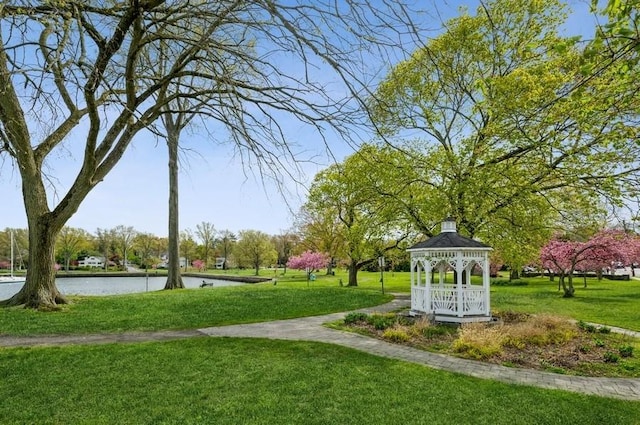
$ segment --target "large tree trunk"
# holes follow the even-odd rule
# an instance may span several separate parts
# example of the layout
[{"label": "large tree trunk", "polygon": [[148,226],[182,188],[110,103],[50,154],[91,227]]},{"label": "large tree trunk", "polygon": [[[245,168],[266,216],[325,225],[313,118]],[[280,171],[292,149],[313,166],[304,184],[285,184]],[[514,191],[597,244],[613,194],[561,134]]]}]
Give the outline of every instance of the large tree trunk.
[{"label": "large tree trunk", "polygon": [[178,132],[173,124],[169,114],[165,120],[165,127],[168,133],[167,141],[169,156],[169,197],[168,242],[168,277],[164,289],[176,289],[185,287],[181,275],[179,245],[179,212],[178,193],[179,189],[178,184]]},{"label": "large tree trunk", "polygon": [[356,262],[351,262],[348,267],[348,282],[347,286],[357,287],[358,286],[357,279],[358,266]]},{"label": "large tree trunk", "polygon": [[55,310],[58,304],[63,304],[67,302],[55,285],[55,260],[54,256],[57,231],[51,225],[48,219],[49,213],[36,220],[30,220],[29,233],[29,258],[38,260],[29,262],[26,282],[19,292],[9,299],[2,302],[4,306],[22,305],[26,307],[47,310]]},{"label": "large tree trunk", "polygon": [[575,289],[573,285],[573,281],[570,273],[567,277],[567,279],[568,283],[566,285],[565,282],[564,277],[561,277],[562,285],[564,292],[563,297],[566,298],[572,298],[574,295]]}]

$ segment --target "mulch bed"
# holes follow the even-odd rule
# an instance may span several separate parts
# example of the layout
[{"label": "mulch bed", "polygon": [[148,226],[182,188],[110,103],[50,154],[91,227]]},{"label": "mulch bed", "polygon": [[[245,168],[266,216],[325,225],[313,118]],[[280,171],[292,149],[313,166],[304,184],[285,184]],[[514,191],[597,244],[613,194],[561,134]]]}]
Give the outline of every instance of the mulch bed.
[{"label": "mulch bed", "polygon": [[[482,360],[482,361],[514,367],[548,371],[558,373],[587,376],[640,376],[640,371],[628,373],[616,373],[616,364],[606,357],[612,354],[619,357],[617,353],[622,336],[608,333],[590,332],[576,325],[576,336],[570,340],[562,343],[542,346],[528,344],[520,348],[505,346],[500,353]],[[442,333],[435,332],[427,337],[416,332],[408,332],[410,339],[403,341],[392,341],[424,350],[462,357],[466,357],[454,351],[452,346],[457,337],[457,327],[453,325],[437,325],[446,327]],[[385,331],[363,321],[347,325],[352,330],[388,341],[383,335]],[[504,326],[526,319],[526,315],[508,316],[514,313],[506,313],[502,318]],[[400,321],[409,329],[411,320],[404,318]]]}]

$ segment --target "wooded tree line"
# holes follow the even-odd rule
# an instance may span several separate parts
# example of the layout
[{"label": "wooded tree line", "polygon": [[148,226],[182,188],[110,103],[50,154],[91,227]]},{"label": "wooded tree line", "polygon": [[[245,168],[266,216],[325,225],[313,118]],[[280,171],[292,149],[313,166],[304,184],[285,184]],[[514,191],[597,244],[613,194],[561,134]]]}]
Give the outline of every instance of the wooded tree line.
[{"label": "wooded tree line", "polygon": [[[118,2],[6,1],[0,7],[0,129],[1,153],[12,160],[20,174],[28,223],[30,268],[24,288],[5,304],[49,308],[65,301],[55,286],[53,271],[56,239],[86,196],[116,165],[137,134],[149,131],[168,140],[171,175],[176,176],[175,155],[181,129],[193,118],[186,110],[215,125],[205,127],[214,141],[230,140],[240,156],[258,165],[260,175],[281,177],[304,148],[292,142],[282,124],[284,117],[298,121],[324,137],[338,137],[351,144],[363,128],[376,136],[350,157],[317,175],[299,222],[309,248],[348,258],[351,285],[357,284],[356,272],[380,255],[410,241],[431,236],[444,216],[455,216],[461,232],[492,244],[505,261],[520,265],[567,215],[590,217],[611,205],[621,205],[639,193],[638,95],[638,0],[608,2],[608,26],[594,29],[593,41],[561,35],[567,12],[566,5],[556,0],[524,1],[489,0],[445,23],[439,36],[428,37],[410,17],[419,16],[408,5],[394,0],[327,2],[228,1],[210,2],[131,0]],[[47,190],[46,165],[70,140],[82,140],[82,159],[76,178],[54,203]],[[177,243],[177,214],[171,215],[173,250]],[[379,74],[391,64],[392,68],[380,82]],[[398,62],[407,47],[411,53]]]},{"label": "wooded tree line", "polygon": [[[259,268],[285,264],[294,250],[300,250],[297,234],[289,233],[271,235],[255,230],[245,230],[235,233],[225,229],[218,232],[210,222],[203,222],[196,226],[196,231],[186,229],[180,233],[179,245],[181,258],[185,260],[180,267],[194,267],[203,271],[215,267],[216,257],[225,258],[225,262],[220,267],[224,269],[233,268],[255,268],[257,273]],[[55,259],[61,271],[78,269],[78,261],[89,256],[96,256],[105,259],[103,269],[108,270],[124,270],[126,265],[131,265],[141,269],[168,268],[168,238],[137,231],[131,226],[120,225],[110,229],[98,228],[93,234],[83,229],[64,226],[56,240]],[[27,229],[7,229],[0,233],[0,268],[9,269],[10,253],[10,232],[14,232],[15,268],[20,269],[27,269],[30,262]],[[199,266],[191,265],[195,261],[199,261]]]}]

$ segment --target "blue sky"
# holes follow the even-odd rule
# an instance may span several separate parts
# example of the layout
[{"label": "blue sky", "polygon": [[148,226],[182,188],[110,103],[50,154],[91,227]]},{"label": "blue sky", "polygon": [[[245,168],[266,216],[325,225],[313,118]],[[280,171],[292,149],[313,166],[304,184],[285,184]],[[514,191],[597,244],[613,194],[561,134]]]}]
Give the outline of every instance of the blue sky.
[{"label": "blue sky", "polygon": [[[236,232],[246,229],[258,230],[271,234],[278,234],[292,227],[294,214],[305,201],[306,187],[290,181],[285,184],[288,192],[285,200],[276,185],[262,179],[252,171],[252,167],[244,167],[228,145],[213,145],[198,134],[185,135],[189,146],[199,153],[183,156],[180,177],[180,228],[195,230],[196,225],[202,222],[210,222],[219,230],[226,229]],[[93,234],[97,228],[112,228],[120,224],[134,227],[137,231],[148,232],[161,236],[167,236],[168,184],[166,146],[148,135],[139,134],[114,170],[90,193],[67,225],[82,228]],[[23,206],[19,176],[6,159],[0,166],[0,228],[26,228],[26,218]],[[331,162],[325,155],[321,138],[312,130],[294,122],[285,122],[286,126],[302,141],[311,154],[317,151],[316,164],[306,162],[302,167],[305,173],[301,180],[310,183],[315,173]],[[573,0],[568,3],[574,11],[567,25],[568,34],[592,34],[593,19],[588,12],[590,0]],[[81,148],[76,155],[71,146],[50,163],[54,168],[52,172],[60,181],[52,183],[60,190],[74,177],[73,171],[80,158]],[[450,1],[437,4],[444,17],[455,16],[459,5],[468,5],[470,10],[475,10],[477,1]],[[352,153],[354,148],[337,140],[331,146],[333,155],[339,160]]]}]

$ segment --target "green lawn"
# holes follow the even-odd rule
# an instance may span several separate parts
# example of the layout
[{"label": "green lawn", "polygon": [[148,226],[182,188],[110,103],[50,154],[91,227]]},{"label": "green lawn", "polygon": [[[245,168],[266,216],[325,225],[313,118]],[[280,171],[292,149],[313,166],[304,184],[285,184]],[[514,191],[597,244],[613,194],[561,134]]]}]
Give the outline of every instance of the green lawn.
[{"label": "green lawn", "polygon": [[[491,306],[493,310],[511,310],[530,313],[545,312],[571,317],[575,319],[640,331],[640,280],[623,281],[599,280],[593,278],[587,279],[587,288],[583,288],[582,277],[574,280],[576,291],[574,298],[568,299],[562,297],[562,291],[558,291],[558,281],[551,282],[548,277],[535,277],[514,281],[514,286],[491,286]],[[385,291],[390,292],[410,293],[410,273],[386,272],[384,275]],[[359,288],[377,291],[381,291],[380,272],[358,272]],[[334,287],[339,285],[339,278],[347,283],[347,274],[341,271],[334,276],[318,275],[318,280],[310,285],[317,287]],[[305,274],[294,271],[287,273],[288,278],[279,278],[279,284],[285,284],[289,278],[298,287]]]},{"label": "green lawn", "polygon": [[[228,424],[551,424],[638,424],[640,402],[629,402],[500,383],[433,370],[426,367],[378,357],[337,346],[317,343],[205,337],[172,341],[124,344],[0,349],[0,424],[201,424],[205,423]],[[340,273],[336,276],[321,276],[308,287],[304,275],[280,277],[277,285],[263,284],[223,288],[208,288],[105,297],[77,297],[59,312],[40,312],[16,308],[0,309],[0,333],[17,335],[175,329],[252,322],[344,311],[383,303],[390,298],[380,293],[378,273],[361,273],[360,288],[339,287]],[[524,286],[492,287],[494,307],[536,311],[557,310],[586,320],[590,313],[601,314],[597,322],[621,325],[637,316],[637,303],[625,301],[640,292],[638,282],[593,282],[587,290],[578,289],[576,300],[563,300],[553,283],[539,279]],[[389,285],[392,291],[409,290],[408,274],[389,274]]]},{"label": "green lawn", "polygon": [[426,367],[378,357],[337,346],[316,343],[206,337],[166,342],[0,350],[0,424],[261,424],[538,424],[637,424],[640,416],[640,403],[615,400],[522,386],[510,385],[433,370]]},{"label": "green lawn", "polygon": [[526,286],[518,286],[492,287],[491,296],[491,309],[510,310],[532,313],[544,312],[567,316],[579,320],[640,331],[640,281],[636,280],[626,281],[616,281],[591,279],[587,279],[587,288],[583,288],[583,283],[581,279],[574,281],[576,288],[575,298],[562,298],[562,291],[558,291],[557,282],[552,282],[547,278],[530,278]]},{"label": "green lawn", "polygon": [[100,297],[71,297],[72,304],[63,306],[61,311],[43,312],[25,309],[21,307],[0,308],[0,335],[69,334],[107,332],[142,331],[174,329],[192,329],[211,326],[264,321],[325,314],[350,310],[382,304],[390,300],[392,296],[369,290],[357,290],[350,288],[309,288],[300,285],[296,288],[268,284],[227,287],[161,291],[137,294]]}]

